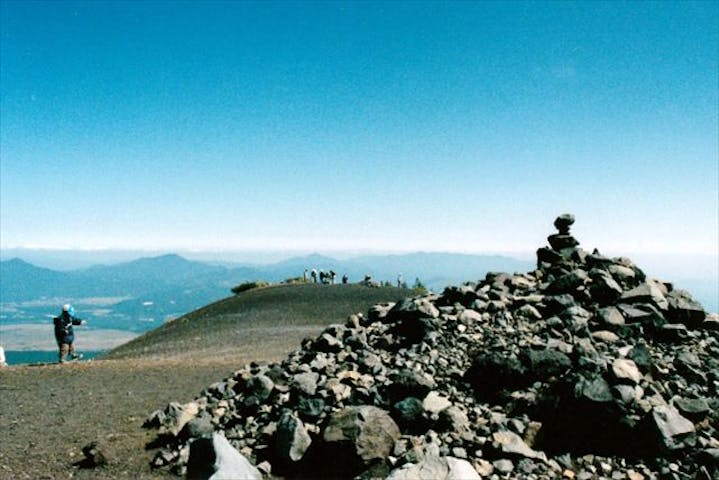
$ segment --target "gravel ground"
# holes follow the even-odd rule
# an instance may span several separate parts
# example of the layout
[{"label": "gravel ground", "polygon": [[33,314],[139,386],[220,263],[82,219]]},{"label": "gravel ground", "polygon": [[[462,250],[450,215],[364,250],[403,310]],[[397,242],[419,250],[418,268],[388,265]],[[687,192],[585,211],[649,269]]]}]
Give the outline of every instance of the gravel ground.
[{"label": "gravel ground", "polygon": [[[152,471],[149,466],[153,453],[144,449],[153,438],[153,432],[147,432],[140,426],[148,414],[172,401],[189,401],[208,385],[228,376],[247,361],[236,357],[224,357],[198,362],[127,360],[89,361],[62,365],[22,366],[0,369],[0,479],[52,479],[75,478],[139,479],[176,478],[164,471]],[[104,467],[89,469],[74,465],[83,459],[82,447],[93,441],[100,441],[111,455],[110,463]]]}]

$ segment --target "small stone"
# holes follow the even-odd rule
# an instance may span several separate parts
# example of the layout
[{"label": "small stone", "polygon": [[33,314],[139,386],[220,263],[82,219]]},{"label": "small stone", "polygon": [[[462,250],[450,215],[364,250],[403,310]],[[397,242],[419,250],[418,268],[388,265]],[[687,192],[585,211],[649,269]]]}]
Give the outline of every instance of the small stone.
[{"label": "small stone", "polygon": [[680,397],[675,399],[674,400],[674,404],[680,412],[688,417],[702,417],[710,412],[710,408],[707,402],[704,398],[689,399]]},{"label": "small stone", "polygon": [[597,318],[602,325],[608,327],[616,327],[621,326],[625,324],[625,320],[620,311],[615,307],[611,306],[600,309],[597,313]]},{"label": "small stone", "polygon": [[447,398],[441,395],[435,391],[430,391],[424,399],[422,403],[424,410],[431,413],[438,413],[443,410],[451,406],[452,404]]},{"label": "small stone", "polygon": [[619,336],[611,331],[605,330],[596,331],[591,334],[592,338],[599,341],[606,343],[615,343],[619,340]]},{"label": "small stone", "polygon": [[626,472],[627,474],[627,478],[630,480],[643,480],[646,478],[642,474],[631,469]]},{"label": "small stone", "polygon": [[556,227],[560,234],[566,235],[570,232],[570,227],[574,224],[575,218],[573,214],[566,213],[561,215],[560,215],[555,219],[554,223],[555,229]]},{"label": "small stone", "polygon": [[615,379],[620,382],[629,382],[636,384],[640,382],[643,377],[634,361],[627,359],[616,359],[612,364],[612,372]]},{"label": "small stone", "polygon": [[500,459],[493,462],[492,463],[495,471],[501,474],[507,474],[511,473],[514,469],[514,465],[512,461],[508,459]]},{"label": "small stone", "polygon": [[90,468],[94,468],[106,465],[110,462],[112,456],[107,445],[97,441],[89,444],[83,447],[82,451],[85,457],[85,464]]},{"label": "small stone", "polygon": [[476,459],[473,464],[474,468],[481,477],[486,477],[490,476],[494,472],[494,468],[493,464],[486,460],[482,459]]}]

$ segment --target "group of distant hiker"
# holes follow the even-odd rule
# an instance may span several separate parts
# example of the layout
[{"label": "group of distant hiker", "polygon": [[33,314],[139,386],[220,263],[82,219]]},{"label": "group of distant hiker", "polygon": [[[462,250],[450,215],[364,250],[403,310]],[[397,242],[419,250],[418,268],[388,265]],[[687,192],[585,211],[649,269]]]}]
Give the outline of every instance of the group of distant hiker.
[{"label": "group of distant hiker", "polygon": [[[305,269],[302,278],[304,283],[313,282],[311,283],[330,284],[335,284],[336,272],[330,270],[326,272],[320,268],[319,272],[317,269]],[[371,275],[367,274],[361,282],[358,283],[367,286],[381,286],[382,284],[374,280]],[[403,280],[402,273],[398,274],[396,284],[398,288],[407,288],[406,284]],[[349,280],[347,275],[345,273],[341,279],[342,284],[347,284]]]},{"label": "group of distant hiker", "polygon": [[[319,272],[315,269],[310,270],[305,269],[303,273],[303,280],[306,284],[308,281],[308,272],[309,272],[312,283],[316,283],[327,284],[334,284],[337,273],[332,270],[326,272],[320,268]],[[342,276],[342,284],[348,284],[348,278],[346,274]]]}]

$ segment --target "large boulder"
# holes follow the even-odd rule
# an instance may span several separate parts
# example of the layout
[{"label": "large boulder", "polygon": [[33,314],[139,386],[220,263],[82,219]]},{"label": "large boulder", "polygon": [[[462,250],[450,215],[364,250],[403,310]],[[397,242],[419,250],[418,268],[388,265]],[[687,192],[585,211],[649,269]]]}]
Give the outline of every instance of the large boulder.
[{"label": "large boulder", "polygon": [[481,477],[468,461],[452,457],[446,457],[428,456],[417,463],[409,463],[392,471],[386,480],[481,480]]},{"label": "large boulder", "polygon": [[293,415],[291,411],[285,410],[282,414],[277,424],[277,428],[275,434],[275,454],[279,463],[283,465],[292,464],[301,460],[312,442],[311,438],[300,419]]},{"label": "large boulder", "polygon": [[676,408],[668,405],[659,405],[654,407],[648,419],[650,435],[649,441],[653,441],[661,450],[668,451],[672,451],[681,449],[687,446],[687,442],[691,442],[695,435],[695,428],[693,423],[689,420],[683,417]]},{"label": "large boulder", "polygon": [[479,398],[496,401],[503,394],[526,385],[526,370],[522,363],[516,356],[503,354],[498,352],[488,352],[475,356],[470,367],[465,374],[465,378],[474,389]]},{"label": "large boulder", "polygon": [[386,388],[386,394],[390,402],[395,402],[408,397],[424,398],[436,385],[435,381],[431,376],[414,370],[404,369],[395,373],[390,376],[391,383]]},{"label": "large boulder", "polygon": [[176,436],[180,433],[188,422],[194,418],[199,412],[199,405],[195,402],[189,402],[185,404],[181,404],[176,402],[172,402],[164,409],[158,410],[152,413],[150,417],[144,422],[143,426],[147,428],[158,428],[160,434]]},{"label": "large boulder", "polygon": [[201,438],[193,441],[190,446],[186,477],[193,480],[262,480],[262,473],[254,466],[240,453],[234,448],[224,436],[215,433],[211,438]]},{"label": "large boulder", "polygon": [[675,323],[682,323],[691,328],[697,328],[701,326],[707,315],[700,303],[694,299],[690,293],[684,290],[678,289],[671,292],[667,295],[668,307],[668,311],[667,316],[670,322]]},{"label": "large boulder", "polygon": [[315,472],[316,476],[349,477],[357,475],[377,462],[384,462],[390,454],[401,433],[399,428],[388,412],[374,406],[364,405],[343,408],[331,415],[322,433],[321,442],[317,443],[306,465],[310,472]]}]

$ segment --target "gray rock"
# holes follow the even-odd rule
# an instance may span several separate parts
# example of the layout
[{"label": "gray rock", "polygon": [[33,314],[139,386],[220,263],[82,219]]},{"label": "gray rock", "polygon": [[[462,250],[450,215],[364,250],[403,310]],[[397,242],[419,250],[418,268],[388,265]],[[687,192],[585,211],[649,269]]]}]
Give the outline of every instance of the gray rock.
[{"label": "gray rock", "polygon": [[623,291],[621,287],[608,272],[600,271],[589,272],[593,282],[590,288],[591,295],[599,304],[606,305],[612,303],[622,296]]},{"label": "gray rock", "polygon": [[459,321],[465,324],[480,323],[482,322],[482,317],[480,313],[474,310],[470,309],[464,309],[458,316],[458,321]]},{"label": "gray rock", "polygon": [[695,418],[699,419],[705,417],[710,411],[710,407],[705,398],[686,398],[678,397],[674,399],[674,404],[680,412],[688,418]]},{"label": "gray rock", "polygon": [[561,294],[572,293],[589,281],[589,278],[586,271],[580,269],[576,269],[560,277],[550,284],[547,288],[547,292],[551,294]]},{"label": "gray rock", "polygon": [[329,419],[328,424],[322,434],[324,444],[340,448],[350,456],[360,460],[366,464],[373,460],[386,458],[391,452],[395,442],[400,436],[400,431],[397,425],[387,412],[374,406],[347,407],[332,414]]},{"label": "gray rock", "polygon": [[593,403],[607,403],[613,401],[613,396],[611,392],[611,386],[600,376],[596,376],[589,379],[583,379],[575,386],[575,394],[577,398],[585,399]]},{"label": "gray rock", "polygon": [[201,414],[187,422],[182,432],[189,438],[210,437],[214,431],[214,427],[212,423],[212,419],[209,414],[203,411]]},{"label": "gray rock", "polygon": [[[648,279],[629,259],[612,259],[580,249],[565,223],[551,242],[553,248],[538,249],[537,270],[524,274],[488,273],[483,280],[445,289],[442,295],[427,295],[373,307],[367,317],[356,315],[343,324],[330,326],[315,339],[307,339],[282,362],[265,366],[252,364],[204,390],[187,412],[184,404],[154,413],[147,423],[168,433],[152,465],[167,465],[180,474],[188,460],[190,438],[210,436],[210,426],[226,435],[247,458],[264,460],[263,473],[292,477],[387,478],[393,466],[408,464],[400,474],[406,475],[428,458],[465,457],[490,478],[601,478],[615,480],[647,478],[712,478],[717,469],[705,453],[717,446],[715,433],[719,360],[719,316],[707,316],[699,304],[668,284]],[[545,460],[535,448],[567,453]],[[451,460],[439,461],[444,473]],[[391,406],[391,419],[382,409]],[[170,433],[180,425],[182,433]]]},{"label": "gray rock", "polygon": [[671,292],[667,295],[668,307],[667,317],[671,323],[681,323],[691,328],[697,328],[701,326],[706,317],[706,313],[700,303],[694,299],[690,293],[684,290],[678,289]]},{"label": "gray rock", "polygon": [[673,407],[666,405],[660,405],[653,408],[650,419],[656,433],[656,441],[666,450],[675,450],[684,448],[685,442],[693,437],[695,433],[695,429],[693,423],[684,417]]},{"label": "gray rock", "polygon": [[413,370],[403,369],[391,375],[390,376],[391,384],[387,386],[386,393],[390,400],[395,402],[404,398],[411,397],[424,398],[432,389],[436,387],[436,383],[432,377],[426,374]]},{"label": "gray rock", "polygon": [[437,430],[442,431],[453,432],[461,434],[470,431],[470,423],[467,414],[460,408],[456,406],[451,406],[444,409],[439,412],[437,423]]},{"label": "gray rock", "polygon": [[419,298],[408,298],[397,303],[388,313],[387,320],[391,321],[395,321],[407,319],[432,318],[437,318],[440,314],[439,309],[427,299],[421,297]]},{"label": "gray rock", "polygon": [[451,406],[451,402],[446,397],[442,396],[439,392],[432,391],[427,394],[422,403],[424,410],[430,413],[438,413],[443,410]]},{"label": "gray rock", "polygon": [[509,431],[500,431],[492,434],[492,447],[497,456],[505,458],[509,457],[520,458],[526,458],[539,459],[543,461],[547,460],[546,455],[542,452],[535,451],[529,447],[519,435]]},{"label": "gray rock", "polygon": [[636,277],[636,272],[632,269],[628,267],[622,265],[616,264],[608,266],[608,270],[612,275],[618,283],[625,287],[634,284]]},{"label": "gray rock", "polygon": [[249,405],[252,404],[258,404],[264,402],[271,394],[274,387],[274,383],[268,376],[260,374],[261,375],[256,375],[248,379],[245,386],[246,397],[245,398],[245,404]]},{"label": "gray rock", "polygon": [[667,310],[669,303],[662,292],[655,282],[647,281],[630,290],[623,293],[621,297],[622,302],[631,304],[634,303],[652,303],[662,310]]},{"label": "gray rock", "polygon": [[199,412],[199,405],[195,402],[189,402],[185,404],[181,404],[173,402],[168,405],[164,411],[155,413],[159,426],[159,430],[160,434],[168,434],[177,436],[187,423],[195,417]]},{"label": "gray rock", "polygon": [[317,388],[317,383],[319,379],[319,374],[315,372],[304,372],[294,376],[292,382],[292,387],[303,393],[307,395],[315,395]]},{"label": "gray rock", "polygon": [[339,352],[344,347],[341,341],[328,333],[323,333],[315,342],[314,347],[317,351],[324,352]]},{"label": "gray rock", "polygon": [[105,442],[96,441],[85,445],[82,449],[83,454],[85,457],[84,466],[88,468],[95,468],[104,466],[111,462],[114,456],[114,455],[110,448]]},{"label": "gray rock", "polygon": [[624,383],[637,384],[642,380],[642,375],[634,361],[627,359],[615,359],[611,366],[611,370],[614,377],[618,383]]},{"label": "gray rock", "polygon": [[302,421],[293,415],[291,411],[285,410],[282,414],[277,424],[277,429],[275,433],[275,452],[280,462],[285,463],[297,462],[301,460],[312,442],[311,438],[306,430]]},{"label": "gray rock", "polygon": [[621,304],[618,307],[625,319],[627,323],[638,323],[651,330],[657,330],[663,325],[667,323],[665,317],[654,307],[648,304],[637,304],[633,305]]},{"label": "gray rock", "polygon": [[501,474],[511,474],[514,470],[514,465],[512,461],[508,459],[499,459],[492,462],[493,467],[494,471],[495,471]]},{"label": "gray rock", "polygon": [[516,314],[521,317],[525,318],[529,320],[538,320],[542,318],[541,313],[533,306],[529,304],[526,304],[517,309]]},{"label": "gray rock", "polygon": [[617,334],[607,330],[601,330],[593,332],[591,335],[594,340],[606,343],[613,343],[617,342],[620,338]]},{"label": "gray rock", "polygon": [[610,306],[598,310],[596,317],[600,324],[602,326],[610,329],[615,327],[619,327],[625,324],[625,320],[620,311],[616,307]]}]

